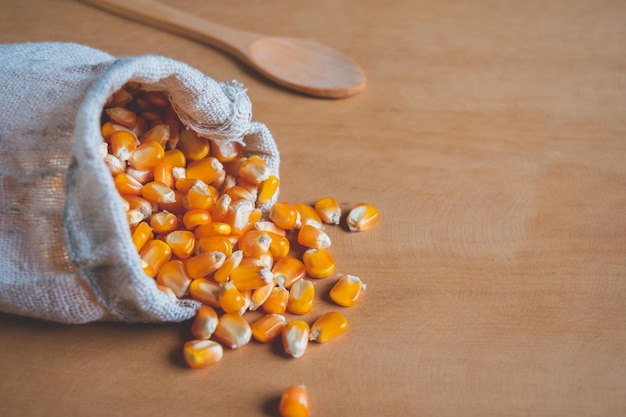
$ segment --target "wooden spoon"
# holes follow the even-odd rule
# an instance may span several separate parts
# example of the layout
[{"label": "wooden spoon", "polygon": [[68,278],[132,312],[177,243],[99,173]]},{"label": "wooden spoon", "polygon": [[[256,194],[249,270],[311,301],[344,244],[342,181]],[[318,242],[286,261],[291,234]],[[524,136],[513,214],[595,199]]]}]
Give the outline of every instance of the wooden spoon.
[{"label": "wooden spoon", "polygon": [[366,80],[363,71],[348,57],[333,49],[312,41],[283,37],[265,36],[250,32],[229,28],[152,0],[82,0],[88,3],[119,15],[154,26],[215,47],[238,58],[271,80],[290,89],[310,95],[326,98],[345,98],[361,92],[365,88]]}]

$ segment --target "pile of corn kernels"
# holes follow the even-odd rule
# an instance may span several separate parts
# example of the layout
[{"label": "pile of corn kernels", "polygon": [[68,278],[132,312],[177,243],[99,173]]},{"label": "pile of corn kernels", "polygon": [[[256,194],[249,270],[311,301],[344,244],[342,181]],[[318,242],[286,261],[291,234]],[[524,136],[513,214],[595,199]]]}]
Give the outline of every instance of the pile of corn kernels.
[{"label": "pile of corn kernels", "polygon": [[[253,338],[264,344],[281,337],[286,354],[301,358],[310,340],[322,343],[344,333],[348,326],[346,318],[336,310],[323,314],[311,325],[303,320],[287,320],[285,313],[297,316],[310,313],[315,295],[314,280],[333,276],[336,280],[329,294],[330,299],[339,306],[349,307],[358,301],[365,286],[357,276],[335,274],[335,261],[330,253],[331,239],[324,230],[326,226],[343,223],[350,231],[364,231],[379,222],[378,210],[369,204],[358,203],[344,217],[336,200],[327,196],[312,205],[277,202],[264,213],[260,208],[275,200],[280,178],[271,174],[265,161],[257,155],[247,156],[239,143],[228,143],[208,140],[183,126],[164,92],[144,91],[139,84],[129,83],[110,97],[102,113],[102,156],[111,173],[125,208],[130,231],[145,273],[154,279],[157,286],[174,300],[191,298],[201,303],[191,329],[194,340],[188,341],[182,350],[185,360],[191,368],[205,367],[219,361],[223,355],[223,346],[234,349],[244,346]],[[263,311],[264,315],[250,323],[244,316],[246,311]]]}]

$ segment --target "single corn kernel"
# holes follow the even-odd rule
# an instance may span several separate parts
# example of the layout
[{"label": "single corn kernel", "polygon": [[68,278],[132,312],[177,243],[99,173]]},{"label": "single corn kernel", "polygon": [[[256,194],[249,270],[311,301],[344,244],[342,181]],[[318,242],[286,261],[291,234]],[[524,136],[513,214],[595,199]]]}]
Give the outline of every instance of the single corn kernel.
[{"label": "single corn kernel", "polygon": [[174,167],[170,162],[162,161],[156,165],[153,170],[153,176],[154,180],[163,183],[172,189],[175,186],[174,173]]},{"label": "single corn kernel", "polygon": [[249,218],[254,209],[254,204],[248,200],[240,200],[234,202],[229,208],[224,219],[224,222],[228,223],[231,227],[232,234],[236,235],[240,235],[245,232],[249,225]]},{"label": "single corn kernel", "polygon": [[210,224],[212,221],[212,217],[209,211],[197,209],[193,209],[186,212],[183,216],[183,223],[188,230],[192,230],[198,226]]},{"label": "single corn kernel", "polygon": [[164,241],[171,247],[173,254],[182,259],[188,258],[194,251],[196,244],[195,236],[192,232],[183,230],[176,230],[166,235]]},{"label": "single corn kernel", "polygon": [[111,121],[108,121],[103,124],[101,128],[101,134],[104,139],[110,139],[110,138],[115,132],[122,131],[133,133],[134,132],[130,129],[126,127]]},{"label": "single corn kernel", "polygon": [[232,199],[228,194],[222,194],[217,200],[211,212],[214,222],[224,222],[228,213]]},{"label": "single corn kernel", "polygon": [[178,147],[178,143],[180,138],[179,131],[180,133],[180,128],[177,116],[173,115],[166,122],[169,127],[169,139],[168,141],[169,149],[175,149]]},{"label": "single corn kernel", "polygon": [[206,277],[214,272],[224,263],[226,256],[221,252],[216,251],[212,252],[205,252],[189,258],[185,260],[185,265],[188,275],[195,279]]},{"label": "single corn kernel", "polygon": [[272,268],[272,272],[276,281],[279,286],[283,286],[286,288],[291,288],[293,284],[305,277],[306,271],[304,264],[299,259],[292,257],[284,257],[275,262]]},{"label": "single corn kernel", "polygon": [[192,340],[184,343],[183,354],[186,363],[192,368],[200,368],[208,366],[217,362],[223,357],[223,347],[218,343],[211,340]]},{"label": "single corn kernel", "polygon": [[127,221],[129,225],[129,226],[133,227],[138,225],[143,219],[144,221],[144,215],[137,209],[131,209],[126,212]]},{"label": "single corn kernel", "polygon": [[258,258],[269,251],[272,240],[270,236],[265,232],[254,230],[249,230],[243,234],[239,240],[239,247],[243,252],[245,257],[251,257]]},{"label": "single corn kernel", "polygon": [[203,305],[198,309],[191,327],[191,332],[194,338],[202,340],[208,339],[213,335],[218,323],[218,316],[215,310],[211,306]]},{"label": "single corn kernel", "polygon": [[156,286],[158,290],[162,292],[174,303],[178,302],[178,298],[172,289],[168,287],[161,285],[157,283]]},{"label": "single corn kernel", "polygon": [[159,271],[156,280],[157,284],[170,288],[179,299],[184,297],[188,292],[189,287],[192,281],[191,277],[186,272],[183,262],[179,260],[171,260],[163,265]]},{"label": "single corn kernel", "polygon": [[267,313],[285,314],[285,313],[288,300],[289,296],[289,292],[285,287],[277,286],[272,289],[270,294],[266,300],[262,305],[263,310]]},{"label": "single corn kernel", "polygon": [[173,213],[183,215],[186,211],[184,202],[185,194],[177,190],[173,190],[173,196],[172,201],[167,201],[160,204],[160,208]]},{"label": "single corn kernel", "polygon": [[170,137],[170,129],[169,125],[165,124],[158,124],[153,127],[147,131],[142,134],[139,138],[140,142],[145,143],[145,142],[154,141],[160,144],[164,149]]},{"label": "single corn kernel", "polygon": [[309,413],[309,402],[307,390],[304,385],[294,385],[285,389],[282,394],[279,405],[279,412],[281,417],[308,417]]},{"label": "single corn kernel", "polygon": [[358,277],[351,275],[343,275],[333,286],[330,291],[330,298],[337,304],[341,306],[348,307],[352,306],[357,303],[366,287]]},{"label": "single corn kernel", "polygon": [[209,188],[205,183],[199,181],[187,192],[186,199],[187,204],[190,209],[210,210],[215,203],[217,191],[214,187]]},{"label": "single corn kernel", "polygon": [[231,187],[226,190],[226,194],[230,196],[233,201],[241,200],[244,199],[253,202],[257,201],[255,197],[250,191],[243,187],[238,185],[234,185],[236,186]]},{"label": "single corn kernel", "polygon": [[270,233],[284,237],[286,236],[286,230],[282,229],[276,225],[276,224],[271,221],[257,221],[254,225],[254,229],[261,231],[270,232]]},{"label": "single corn kernel", "polygon": [[141,197],[136,195],[129,194],[121,196],[129,203],[129,209],[139,210],[143,215],[145,219],[151,216],[153,209],[153,203]]},{"label": "single corn kernel", "polygon": [[162,211],[152,215],[150,219],[150,225],[156,233],[168,233],[177,229],[178,225],[178,220],[177,216],[172,213],[166,211]]},{"label": "single corn kernel", "polygon": [[296,204],[294,206],[299,213],[301,221],[302,226],[309,225],[319,229],[323,229],[323,223],[318,213],[315,208],[307,204]]},{"label": "single corn kernel", "polygon": [[305,251],[303,255],[303,261],[308,275],[313,278],[322,278],[330,276],[334,272],[336,264],[330,252],[323,248],[313,248]]},{"label": "single corn kernel", "polygon": [[185,168],[187,164],[186,158],[184,154],[181,150],[177,149],[171,149],[166,151],[164,155],[163,161],[171,163],[175,167],[181,168]]},{"label": "single corn kernel", "polygon": [[186,158],[195,161],[201,160],[209,155],[210,147],[208,140],[201,137],[191,130],[184,129],[179,132],[179,140],[178,145],[184,154]]},{"label": "single corn kernel", "polygon": [[258,341],[262,343],[268,343],[272,341],[282,333],[283,328],[286,324],[286,320],[284,316],[279,314],[266,314],[255,321],[250,325],[253,337]]},{"label": "single corn kernel", "polygon": [[299,280],[290,288],[287,306],[287,311],[293,314],[302,315],[308,313],[312,309],[314,298],[315,290],[312,282],[307,280]]},{"label": "single corn kernel", "polygon": [[378,210],[372,205],[364,203],[359,203],[352,208],[348,214],[346,220],[347,225],[350,231],[356,232],[357,231],[364,231],[372,228],[378,224],[380,218]]},{"label": "single corn kernel", "polygon": [[147,242],[153,238],[153,233],[151,227],[145,222],[140,222],[134,231],[132,235],[132,240],[138,253],[143,247]]},{"label": "single corn kernel", "polygon": [[248,182],[254,184],[258,184],[268,179],[270,175],[269,167],[265,161],[260,156],[254,155],[249,157],[243,162],[239,168],[239,177]]},{"label": "single corn kernel", "polygon": [[238,142],[230,141],[216,140],[214,141],[210,141],[212,153],[220,162],[229,162],[235,159],[240,155],[241,151],[241,146]]},{"label": "single corn kernel", "polygon": [[140,258],[147,263],[148,267],[147,272],[144,268],[146,275],[153,277],[157,274],[163,265],[171,259],[171,249],[166,243],[160,240],[154,239],[146,243],[143,247],[140,253]]},{"label": "single corn kernel", "polygon": [[121,161],[128,161],[135,150],[136,150],[138,141],[135,135],[131,132],[122,130],[113,133],[110,138],[112,154],[116,157]]},{"label": "single corn kernel", "polygon": [[123,87],[112,94],[107,102],[112,106],[118,107],[122,107],[132,100],[132,95],[127,91]]},{"label": "single corn kernel", "polygon": [[209,185],[219,178],[223,170],[223,166],[215,157],[208,157],[203,159],[191,162],[187,167],[187,171],[186,172],[187,178],[198,179]]},{"label": "single corn kernel", "polygon": [[192,281],[189,287],[189,293],[193,299],[207,305],[217,308],[221,307],[219,299],[221,289],[219,284],[212,280],[203,278],[199,278]]},{"label": "single corn kernel", "polygon": [[252,291],[249,309],[252,311],[256,310],[264,304],[271,294],[273,289],[276,285],[276,281],[272,278],[271,282],[263,286]]},{"label": "single corn kernel", "polygon": [[137,119],[136,114],[129,110],[122,107],[113,107],[105,110],[110,119],[119,124],[124,126],[128,128],[132,128],[136,123]]},{"label": "single corn kernel", "polygon": [[283,327],[282,336],[282,340],[285,353],[295,358],[300,358],[305,352],[309,341],[310,333],[310,327],[305,321],[299,320],[294,320],[289,322]]},{"label": "single corn kernel", "polygon": [[137,180],[124,172],[117,174],[114,178],[114,183],[116,188],[120,194],[124,194],[141,195],[142,193],[143,185]]},{"label": "single corn kernel", "polygon": [[223,310],[228,313],[240,311],[245,305],[245,301],[243,296],[232,281],[227,281],[227,282],[220,284],[220,305]]},{"label": "single corn kernel", "polygon": [[283,258],[288,256],[291,248],[291,244],[288,238],[284,236],[270,232],[265,232],[270,236],[271,240],[269,247],[269,251],[274,258]]},{"label": "single corn kernel", "polygon": [[301,227],[298,233],[297,240],[299,244],[305,247],[312,248],[327,248],[331,246],[331,241],[329,236],[322,230],[311,225],[306,224]]},{"label": "single corn kernel", "polygon": [[208,188],[208,185],[198,179],[184,177],[175,180],[175,188],[186,195],[190,191],[192,187],[197,185],[202,188]]},{"label": "single corn kernel", "polygon": [[218,236],[229,236],[231,233],[231,227],[226,223],[213,221],[209,224],[197,226],[194,230],[195,235],[199,239],[207,237]]},{"label": "single corn kernel", "polygon": [[264,266],[252,266],[239,266],[232,271],[230,275],[230,279],[231,281],[239,291],[245,291],[258,289],[272,282],[273,280],[273,276],[270,270]]},{"label": "single corn kernel", "polygon": [[339,224],[341,217],[341,209],[337,201],[330,197],[326,197],[317,201],[314,206],[322,221],[328,224]]},{"label": "single corn kernel", "polygon": [[241,250],[237,250],[229,255],[224,262],[222,266],[215,271],[213,278],[216,282],[221,283],[226,282],[229,278],[233,270],[239,266],[243,258],[243,253]]},{"label": "single corn kernel", "polygon": [[338,312],[331,311],[326,313],[325,313],[316,320],[311,327],[311,331],[310,340],[322,343],[341,335],[347,331],[348,327],[348,322],[344,315]]},{"label": "single corn kernel", "polygon": [[141,183],[144,184],[153,180],[154,178],[154,174],[153,169],[146,169],[140,170],[135,168],[131,166],[127,166],[126,173],[130,176],[134,178]]},{"label": "single corn kernel", "polygon": [[176,197],[175,193],[171,188],[164,184],[156,181],[153,181],[146,184],[142,187],[141,193],[144,198],[148,200],[160,204],[176,203]]},{"label": "single corn kernel", "polygon": [[236,349],[242,347],[250,341],[252,334],[250,326],[246,320],[242,316],[235,312],[231,312],[223,315],[219,318],[218,324],[213,335],[217,339],[224,344],[232,349]]},{"label": "single corn kernel", "polygon": [[259,185],[260,186],[257,198],[257,204],[262,205],[267,203],[272,200],[274,196],[275,196],[279,186],[279,179],[276,175],[271,175]]},{"label": "single corn kernel", "polygon": [[205,252],[218,251],[222,252],[227,257],[231,255],[233,250],[233,246],[231,242],[227,236],[216,235],[198,239],[198,243],[201,252]]},{"label": "single corn kernel", "polygon": [[286,203],[275,203],[271,208],[269,214],[269,218],[279,227],[286,230],[290,230],[299,227],[299,213],[292,204]]},{"label": "single corn kernel", "polygon": [[151,141],[139,145],[132,154],[128,161],[131,166],[137,169],[142,170],[149,169],[154,167],[161,162],[164,156],[164,148],[157,142]]},{"label": "single corn kernel", "polygon": [[118,158],[111,154],[104,155],[104,163],[108,168],[110,172],[114,177],[117,175],[126,171],[126,162],[122,161]]}]

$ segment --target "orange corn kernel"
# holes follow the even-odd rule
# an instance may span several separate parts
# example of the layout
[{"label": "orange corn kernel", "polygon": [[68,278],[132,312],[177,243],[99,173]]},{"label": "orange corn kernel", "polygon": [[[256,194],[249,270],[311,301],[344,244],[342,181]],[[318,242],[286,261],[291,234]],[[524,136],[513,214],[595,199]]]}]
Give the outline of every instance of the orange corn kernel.
[{"label": "orange corn kernel", "polygon": [[243,258],[243,253],[241,250],[237,250],[229,255],[224,262],[221,267],[216,270],[213,276],[213,278],[216,282],[221,283],[226,282],[229,278],[233,270],[239,266]]},{"label": "orange corn kernel", "polygon": [[114,183],[116,188],[120,194],[142,195],[143,185],[137,180],[124,172],[117,174],[114,178]]},{"label": "orange corn kernel", "polygon": [[341,335],[347,331],[348,327],[348,322],[344,315],[338,312],[330,311],[319,317],[313,324],[311,328],[310,340],[322,343]]},{"label": "orange corn kernel", "polygon": [[290,288],[287,306],[287,311],[294,314],[301,315],[308,313],[312,309],[314,298],[315,290],[312,282],[307,280],[299,280]]},{"label": "orange corn kernel", "polygon": [[307,204],[297,204],[294,206],[298,212],[300,216],[301,226],[309,225],[319,229],[323,229],[323,224],[321,219],[318,213],[315,208]]},{"label": "orange corn kernel", "polygon": [[137,169],[141,170],[153,168],[160,162],[161,162],[164,156],[164,148],[157,142],[151,141],[139,145],[132,154],[128,161],[130,165]]},{"label": "orange corn kernel", "polygon": [[218,324],[213,336],[221,342],[232,349],[236,349],[242,347],[250,341],[252,334],[250,326],[246,320],[240,315],[237,313],[233,312],[231,313],[226,313],[219,318]]},{"label": "orange corn kernel", "polygon": [[129,226],[133,227],[138,225],[143,219],[144,221],[144,215],[137,209],[129,209],[126,213],[127,221],[129,225]]},{"label": "orange corn kernel", "polygon": [[179,140],[178,145],[184,154],[186,158],[195,161],[201,160],[209,155],[210,147],[208,140],[199,136],[194,132],[188,129],[184,129],[179,132]]},{"label": "orange corn kernel", "polygon": [[174,174],[173,175],[174,170],[174,166],[170,163],[166,161],[162,161],[156,165],[153,170],[153,176],[154,180],[163,183],[172,189],[175,185]]},{"label": "orange corn kernel", "polygon": [[334,272],[336,264],[330,252],[323,248],[307,249],[303,255],[303,261],[308,275],[314,278],[322,278],[330,276]]},{"label": "orange corn kernel", "polygon": [[171,163],[175,167],[181,168],[185,168],[187,164],[186,158],[184,154],[181,150],[177,149],[172,149],[165,152],[164,156],[163,161]]},{"label": "orange corn kernel", "polygon": [[200,180],[184,177],[176,179],[175,184],[175,188],[186,195],[190,191],[193,186],[197,185],[200,187],[209,187],[205,183]]},{"label": "orange corn kernel", "polygon": [[269,247],[269,251],[274,258],[282,258],[287,257],[289,253],[291,248],[291,244],[288,238],[272,232],[265,232],[270,236],[271,240]]},{"label": "orange corn kernel", "polygon": [[285,353],[295,358],[300,358],[305,353],[310,337],[310,327],[305,321],[299,320],[289,321],[283,328],[282,335],[282,340]]},{"label": "orange corn kernel", "polygon": [[133,232],[132,235],[132,240],[135,247],[139,253],[143,247],[147,242],[153,238],[153,233],[151,227],[145,222],[140,222]]},{"label": "orange corn kernel", "polygon": [[144,215],[144,219],[150,217],[152,213],[153,209],[153,203],[139,196],[130,194],[121,196],[127,201],[129,205],[129,209],[133,209],[138,210]]},{"label": "orange corn kernel", "polygon": [[273,280],[273,276],[270,270],[264,266],[248,265],[250,266],[238,266],[231,272],[230,277],[231,281],[239,291],[245,291],[258,289],[272,282]]},{"label": "orange corn kernel", "polygon": [[276,175],[271,175],[260,184],[259,191],[257,197],[257,204],[262,205],[267,203],[272,200],[274,196],[275,196],[279,186],[279,179]]},{"label": "orange corn kernel", "polygon": [[223,347],[218,343],[211,340],[192,340],[185,342],[183,350],[183,355],[186,362],[191,368],[202,368],[218,362],[223,356]]},{"label": "orange corn kernel", "polygon": [[150,219],[150,225],[156,233],[168,233],[175,230],[178,226],[178,220],[177,216],[172,213],[166,211],[162,211],[152,215]]},{"label": "orange corn kernel", "polygon": [[263,310],[267,313],[285,314],[285,313],[288,300],[289,296],[289,292],[286,288],[279,286],[273,288],[269,296],[266,300],[262,305]]},{"label": "orange corn kernel", "polygon": [[240,165],[239,170],[239,177],[248,182],[254,184],[258,184],[268,179],[270,173],[269,168],[266,162],[260,156],[254,155],[249,157]]},{"label": "orange corn kernel", "polygon": [[327,248],[331,246],[331,241],[329,236],[325,232],[320,229],[308,224],[301,227],[298,233],[297,240],[299,244],[305,247],[312,248]]},{"label": "orange corn kernel", "polygon": [[223,221],[230,225],[232,234],[237,235],[241,235],[248,228],[250,216],[254,209],[254,204],[248,200],[240,200],[234,202],[229,208]]},{"label": "orange corn kernel", "polygon": [[282,229],[276,225],[276,224],[271,221],[258,221],[253,225],[256,230],[268,232],[277,235],[284,237],[286,236],[286,230]]},{"label": "orange corn kernel", "polygon": [[352,306],[357,303],[366,287],[358,277],[351,275],[343,275],[333,286],[330,291],[330,298],[337,304],[341,306],[348,307]]},{"label": "orange corn kernel", "polygon": [[192,280],[189,289],[189,293],[193,299],[207,305],[217,308],[221,307],[219,300],[220,292],[220,285],[213,280],[202,278]]},{"label": "orange corn kernel", "polygon": [[172,289],[168,287],[161,285],[157,283],[156,285],[157,289],[166,295],[167,295],[170,300],[174,303],[178,302],[178,298]]},{"label": "orange corn kernel", "polygon": [[176,203],[176,197],[175,193],[171,188],[164,184],[156,181],[145,184],[142,188],[141,194],[144,198],[150,201],[156,203],[161,204]]},{"label": "orange corn kernel", "polygon": [[290,288],[295,283],[305,277],[306,271],[304,264],[299,259],[292,257],[284,257],[275,262],[272,268],[272,272],[276,280],[277,284],[286,288]]},{"label": "orange corn kernel", "polygon": [[135,150],[136,150],[138,141],[135,135],[133,133],[123,130],[115,132],[111,135],[110,140],[112,154],[120,160],[123,161],[128,161]]},{"label": "orange corn kernel", "polygon": [[140,253],[140,258],[147,264],[148,268],[144,269],[147,275],[153,277],[158,273],[162,266],[170,260],[172,252],[169,246],[164,241],[153,239],[146,243],[143,247]]},{"label": "orange corn kernel", "polygon": [[216,201],[211,213],[215,222],[224,222],[229,210],[230,205],[233,199],[227,194],[222,194]]},{"label": "orange corn kernel", "polygon": [[196,241],[195,236],[192,232],[183,230],[176,230],[166,235],[164,240],[171,248],[173,253],[179,258],[184,259],[188,258],[194,251],[196,245]]},{"label": "orange corn kernel", "polygon": [[328,224],[339,224],[341,217],[341,209],[337,201],[330,197],[326,197],[317,201],[314,206],[322,221]]},{"label": "orange corn kernel", "polygon": [[299,227],[299,213],[292,204],[286,203],[275,203],[271,208],[269,214],[269,218],[279,227],[286,230],[290,230]]},{"label": "orange corn kernel", "polygon": [[184,203],[184,199],[185,195],[178,190],[174,190],[173,195],[173,201],[168,201],[160,203],[160,207],[164,210],[171,212],[175,214],[185,214],[186,210]]},{"label": "orange corn kernel", "polygon": [[189,258],[185,261],[185,265],[188,275],[195,279],[208,276],[217,270],[224,262],[226,257],[222,252],[216,251],[212,252],[205,252]]},{"label": "orange corn kernel", "polygon": [[281,334],[282,330],[286,323],[286,320],[284,316],[279,314],[266,314],[255,321],[250,325],[253,337],[258,341],[262,343],[269,343]]},{"label": "orange corn kernel", "polygon": [[232,254],[233,248],[231,241],[227,237],[219,235],[214,236],[210,236],[205,238],[198,239],[198,244],[201,252],[207,252],[218,251],[223,253],[227,257]]},{"label": "orange corn kernel", "polygon": [[239,247],[243,252],[245,257],[251,257],[258,258],[269,251],[269,249],[272,239],[266,232],[255,230],[248,230],[243,234],[239,240]]},{"label": "orange corn kernel", "polygon": [[348,214],[346,220],[347,225],[350,231],[356,232],[357,231],[364,231],[370,229],[379,223],[380,217],[378,210],[372,205],[364,203],[359,203],[352,208]]},{"label": "orange corn kernel", "polygon": [[213,335],[218,323],[218,316],[215,310],[211,306],[205,305],[201,305],[197,311],[191,327],[191,332],[194,338],[202,340],[208,339]]},{"label": "orange corn kernel", "polygon": [[209,211],[197,209],[193,209],[186,212],[183,216],[183,223],[188,230],[192,230],[198,226],[210,224],[212,221],[212,217]]},{"label": "orange corn kernel", "polygon": [[165,124],[159,124],[155,125],[147,131],[140,135],[139,140],[143,143],[151,141],[154,141],[158,143],[164,148],[169,140],[170,138],[170,129],[169,125]]},{"label": "orange corn kernel", "polygon": [[214,141],[210,141],[212,153],[220,162],[229,162],[235,159],[240,155],[241,151],[241,146],[239,143],[232,141],[216,140]]},{"label": "orange corn kernel", "polygon": [[241,200],[243,199],[248,200],[255,203],[256,198],[250,191],[243,187],[238,185],[236,185],[231,187],[226,190],[226,194],[230,196],[233,201]]},{"label": "orange corn kernel", "polygon": [[183,262],[179,260],[171,260],[162,266],[157,275],[157,284],[170,288],[179,299],[184,297],[188,292],[189,286],[192,281],[191,277],[186,272]]},{"label": "orange corn kernel", "polygon": [[217,190],[213,187],[208,186],[204,183],[199,181],[193,185],[189,191],[187,192],[186,199],[187,204],[190,209],[195,209],[210,210],[213,206],[217,198]]},{"label": "orange corn kernel", "polygon": [[239,291],[232,281],[226,281],[220,285],[220,305],[223,310],[228,313],[240,312],[245,305],[244,295]]},{"label": "orange corn kernel", "polygon": [[106,113],[112,121],[128,128],[133,128],[137,121],[137,117],[135,113],[122,107],[112,107],[105,110]]},{"label": "orange corn kernel", "polygon": [[152,169],[146,169],[140,170],[135,168],[131,166],[127,166],[126,173],[130,176],[134,178],[141,183],[145,184],[150,181],[152,181],[154,177],[154,173]]},{"label": "orange corn kernel", "polygon": [[104,162],[107,167],[112,175],[115,176],[126,171],[126,162],[122,161],[118,158],[111,154],[104,155]]},{"label": "orange corn kernel", "polygon": [[256,310],[264,304],[267,299],[268,299],[272,292],[273,288],[275,288],[276,282],[273,278],[271,282],[263,286],[252,291],[250,303],[249,308],[252,311]]},{"label": "orange corn kernel", "polygon": [[223,171],[223,166],[215,157],[208,157],[203,159],[191,162],[187,167],[187,171],[186,172],[187,178],[198,179],[209,185],[219,178]]},{"label": "orange corn kernel", "polygon": [[285,389],[282,394],[279,405],[279,412],[281,417],[308,417],[309,413],[309,402],[307,390],[304,385],[294,385]]},{"label": "orange corn kernel", "polygon": [[226,223],[213,221],[209,224],[201,225],[197,226],[194,230],[195,235],[199,239],[207,237],[218,236],[229,236],[231,233],[231,227]]}]

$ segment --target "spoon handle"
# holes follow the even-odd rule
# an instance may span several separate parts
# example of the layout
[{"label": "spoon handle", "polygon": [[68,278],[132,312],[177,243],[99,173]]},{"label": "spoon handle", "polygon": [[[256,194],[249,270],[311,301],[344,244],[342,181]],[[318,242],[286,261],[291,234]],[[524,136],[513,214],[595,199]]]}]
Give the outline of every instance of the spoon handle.
[{"label": "spoon handle", "polygon": [[149,0],[82,0],[85,2],[118,15],[156,27],[175,34],[213,46],[225,52],[233,55],[245,61],[249,61],[248,52],[249,45],[261,36],[254,33],[235,29],[215,23],[204,18],[200,18],[190,13],[174,8],[162,3]]}]

